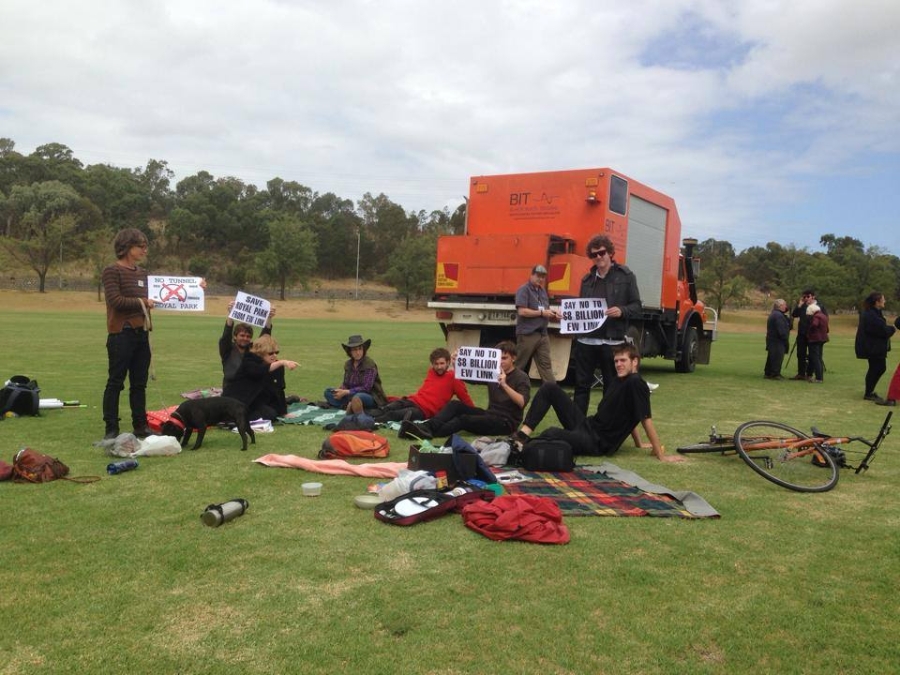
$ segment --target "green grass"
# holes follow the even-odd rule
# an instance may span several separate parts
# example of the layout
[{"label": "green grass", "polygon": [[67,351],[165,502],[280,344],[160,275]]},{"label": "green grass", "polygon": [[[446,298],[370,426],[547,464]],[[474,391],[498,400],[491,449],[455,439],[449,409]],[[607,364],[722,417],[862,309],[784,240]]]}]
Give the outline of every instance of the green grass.
[{"label": "green grass", "polygon": [[[723,514],[721,519],[691,521],[642,518],[568,518],[572,541],[567,547],[492,542],[466,529],[456,515],[410,528],[386,526],[352,504],[369,479],[325,476],[322,497],[304,498],[299,487],[312,474],[258,466],[250,460],[268,452],[315,456],[325,434],[320,428],[281,427],[241,454],[237,436],[211,430],[201,451],[141,460],[139,470],[107,478],[107,457],[92,444],[104,431],[99,406],[105,379],[105,325],[101,309],[94,313],[14,313],[0,309],[3,378],[22,373],[38,379],[44,397],[79,399],[89,407],[0,422],[0,457],[8,461],[20,445],[58,456],[78,475],[104,475],[96,484],[0,485],[0,673],[869,673],[894,671],[900,655],[896,639],[896,591],[898,576],[897,440],[891,436],[866,476],[845,472],[834,491],[810,495],[786,491],[758,477],[736,457],[694,456],[681,465],[663,465],[628,443],[612,461],[658,483],[698,492]],[[852,358],[852,335],[838,335],[825,348],[826,384],[763,381],[763,325],[757,333],[723,334],[714,347],[713,363],[690,375],[676,375],[670,362],[647,361],[644,376],[662,385],[652,398],[656,425],[667,449],[704,439],[712,423],[724,432],[749,419],[773,418],[807,430],[813,423],[830,432],[874,436],[886,410],[861,400],[865,363]],[[336,384],[344,356],[338,343],[357,331],[369,336],[389,394],[413,391],[424,376],[428,352],[442,340],[435,324],[370,323],[279,319],[275,331],[283,355],[303,364],[288,376],[288,391],[318,399],[324,387]],[[221,376],[215,345],[221,326],[220,318],[160,314],[153,337],[156,379],[148,392],[150,409],[178,403],[180,391],[217,384]],[[220,528],[204,528],[198,517],[207,504],[237,497],[249,499],[248,514]],[[392,459],[405,460],[406,443],[394,441]],[[483,388],[474,387],[476,400],[485,403]]]}]

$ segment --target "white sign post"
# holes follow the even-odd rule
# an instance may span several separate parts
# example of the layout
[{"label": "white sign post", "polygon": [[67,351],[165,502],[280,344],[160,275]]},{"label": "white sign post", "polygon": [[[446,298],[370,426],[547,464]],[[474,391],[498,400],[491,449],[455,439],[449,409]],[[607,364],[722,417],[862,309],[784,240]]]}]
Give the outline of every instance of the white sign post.
[{"label": "white sign post", "polygon": [[500,364],[501,350],[493,348],[471,347],[458,347],[454,368],[456,377],[464,380],[482,382],[498,382],[501,370]]},{"label": "white sign post", "polygon": [[235,298],[229,317],[237,322],[247,324],[258,327],[264,327],[271,311],[271,303],[264,299],[253,296],[242,291],[238,291]]},{"label": "white sign post", "polygon": [[154,309],[181,311],[205,311],[205,291],[200,285],[203,277],[185,277],[148,275],[148,298],[155,300]]},{"label": "white sign post", "polygon": [[604,324],[607,317],[607,304],[605,298],[578,298],[561,300],[561,308],[562,318],[560,322],[560,334],[583,334],[592,332]]}]

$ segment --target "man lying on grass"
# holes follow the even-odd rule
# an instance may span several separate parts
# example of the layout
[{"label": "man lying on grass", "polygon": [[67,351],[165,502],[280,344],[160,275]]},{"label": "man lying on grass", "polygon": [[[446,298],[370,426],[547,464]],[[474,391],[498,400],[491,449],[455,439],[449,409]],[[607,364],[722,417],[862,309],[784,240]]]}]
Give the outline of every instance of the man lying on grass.
[{"label": "man lying on grass", "polygon": [[563,428],[549,428],[540,433],[541,438],[567,441],[576,455],[613,455],[629,435],[633,436],[640,447],[644,447],[637,435],[636,427],[640,422],[649,440],[653,455],[663,462],[681,462],[683,457],[666,455],[652,421],[649,388],[638,372],[640,358],[636,348],[628,343],[614,348],[614,363],[617,379],[605,394],[593,416],[586,417],[561,387],[554,383],[544,383],[536,394],[520,429],[513,438],[519,442],[527,442],[534,428],[539,424],[550,409],[554,410]]}]

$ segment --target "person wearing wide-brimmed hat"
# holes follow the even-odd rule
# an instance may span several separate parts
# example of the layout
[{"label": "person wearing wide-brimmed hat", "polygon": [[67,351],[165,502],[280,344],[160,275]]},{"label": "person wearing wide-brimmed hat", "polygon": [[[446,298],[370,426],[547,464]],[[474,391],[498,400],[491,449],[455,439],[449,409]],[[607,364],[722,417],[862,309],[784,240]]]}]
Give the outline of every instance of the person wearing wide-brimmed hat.
[{"label": "person wearing wide-brimmed hat", "polygon": [[387,401],[375,361],[368,356],[368,351],[371,345],[371,339],[365,339],[360,335],[352,335],[342,346],[349,357],[344,366],[344,377],[340,387],[327,388],[324,392],[325,401],[329,407],[345,409],[351,412],[358,413],[365,409],[383,406]]}]

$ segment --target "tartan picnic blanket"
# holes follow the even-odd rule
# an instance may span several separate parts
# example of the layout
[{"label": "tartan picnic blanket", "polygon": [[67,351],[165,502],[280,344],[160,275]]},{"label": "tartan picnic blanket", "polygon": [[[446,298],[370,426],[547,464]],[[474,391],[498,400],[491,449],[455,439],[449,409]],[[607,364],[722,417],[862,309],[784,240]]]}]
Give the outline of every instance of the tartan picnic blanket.
[{"label": "tartan picnic blanket", "polygon": [[641,516],[695,518],[717,518],[721,515],[697,494],[690,492],[674,492],[661,486],[651,484],[632,472],[624,471],[611,464],[605,463],[599,467],[582,467],[575,471],[564,473],[518,471],[530,480],[504,485],[507,493],[513,495],[530,495],[550,498],[557,502],[562,513],[567,516]]}]

